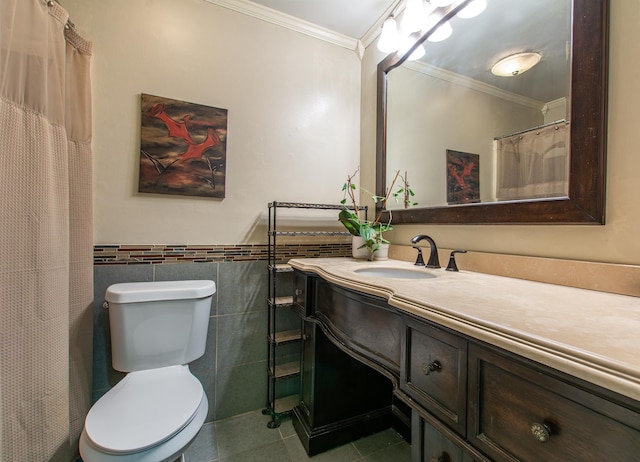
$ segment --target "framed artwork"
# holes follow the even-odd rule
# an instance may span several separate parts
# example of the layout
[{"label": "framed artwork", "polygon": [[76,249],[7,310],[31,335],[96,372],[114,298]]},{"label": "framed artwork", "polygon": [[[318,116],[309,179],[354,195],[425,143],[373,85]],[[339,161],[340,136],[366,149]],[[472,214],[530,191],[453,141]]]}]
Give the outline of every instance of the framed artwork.
[{"label": "framed artwork", "polygon": [[480,202],[479,175],[479,155],[451,150],[446,150],[447,200],[448,204],[460,204]]},{"label": "framed artwork", "polygon": [[225,198],[226,152],[228,110],[196,104],[145,94],[141,94],[141,131],[140,154],[139,192],[221,198]]}]

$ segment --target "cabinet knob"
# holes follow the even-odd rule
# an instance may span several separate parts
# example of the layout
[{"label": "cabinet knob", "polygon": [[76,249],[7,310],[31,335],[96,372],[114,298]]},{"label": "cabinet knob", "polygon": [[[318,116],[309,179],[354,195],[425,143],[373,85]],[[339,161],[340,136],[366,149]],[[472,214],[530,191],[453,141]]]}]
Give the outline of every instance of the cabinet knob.
[{"label": "cabinet knob", "polygon": [[541,443],[545,443],[549,441],[551,434],[551,430],[550,426],[544,423],[533,423],[530,427],[532,433],[534,437],[537,441]]},{"label": "cabinet knob", "polygon": [[441,456],[437,457],[432,457],[430,462],[444,462],[444,458]]},{"label": "cabinet knob", "polygon": [[425,375],[429,375],[432,372],[437,371],[442,369],[442,365],[436,360],[430,364],[424,363],[422,365],[422,370]]},{"label": "cabinet knob", "polygon": [[305,290],[297,288],[299,289],[295,289],[295,295],[301,295],[305,292],[303,291]]}]

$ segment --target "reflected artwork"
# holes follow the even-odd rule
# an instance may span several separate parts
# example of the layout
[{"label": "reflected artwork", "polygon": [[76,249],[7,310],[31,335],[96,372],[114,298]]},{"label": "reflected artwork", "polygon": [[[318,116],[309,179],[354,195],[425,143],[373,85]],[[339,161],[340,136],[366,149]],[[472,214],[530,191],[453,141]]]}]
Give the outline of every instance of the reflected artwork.
[{"label": "reflected artwork", "polygon": [[479,168],[480,156],[477,154],[466,153],[452,150],[446,150],[447,186],[447,201],[449,205],[480,202],[480,189]]},{"label": "reflected artwork", "polygon": [[150,193],[225,198],[225,189],[226,144],[228,111],[224,109],[195,104],[152,95],[141,94],[141,130],[139,192]]}]

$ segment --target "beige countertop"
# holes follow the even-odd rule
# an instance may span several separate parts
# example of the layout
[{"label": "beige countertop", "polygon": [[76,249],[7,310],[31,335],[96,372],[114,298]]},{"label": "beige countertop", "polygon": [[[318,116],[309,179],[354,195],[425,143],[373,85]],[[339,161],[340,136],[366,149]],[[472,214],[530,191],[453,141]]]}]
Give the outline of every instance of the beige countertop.
[{"label": "beige countertop", "polygon": [[[335,284],[387,299],[389,304],[402,310],[520,355],[640,401],[640,298],[465,271],[456,272],[418,267],[409,262],[394,260],[371,262],[346,258],[310,258],[306,259],[294,259],[289,262],[296,269],[314,273]],[[435,277],[428,279],[403,279],[361,275],[354,271],[368,267],[398,268],[432,273]]]}]

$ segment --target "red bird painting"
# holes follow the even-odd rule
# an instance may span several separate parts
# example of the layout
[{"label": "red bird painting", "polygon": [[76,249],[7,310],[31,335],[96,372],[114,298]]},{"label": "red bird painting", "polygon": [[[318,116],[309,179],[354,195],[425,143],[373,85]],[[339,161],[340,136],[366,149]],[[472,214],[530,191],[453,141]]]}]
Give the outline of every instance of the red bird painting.
[{"label": "red bird painting", "polygon": [[455,204],[476,202],[480,202],[479,181],[479,155],[455,151],[451,150],[447,150],[447,200],[448,204]]},{"label": "red bird painting", "polygon": [[142,94],[142,111],[139,191],[164,194],[176,194],[215,197],[223,198],[225,193],[226,139],[227,129],[227,110],[155,96]]}]

